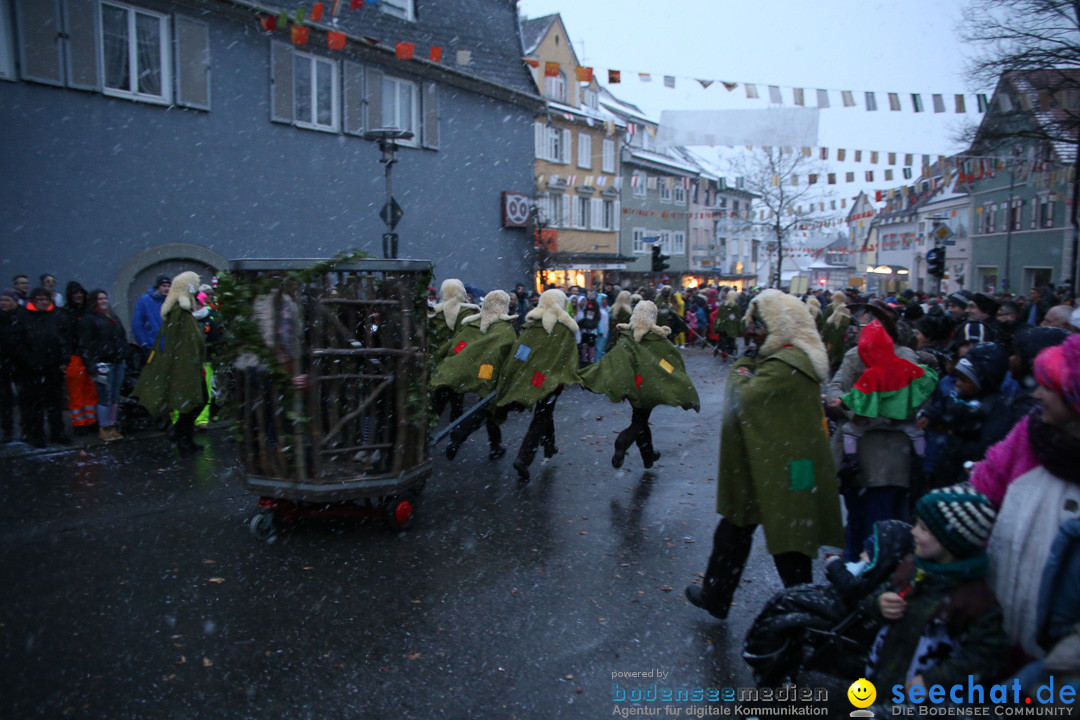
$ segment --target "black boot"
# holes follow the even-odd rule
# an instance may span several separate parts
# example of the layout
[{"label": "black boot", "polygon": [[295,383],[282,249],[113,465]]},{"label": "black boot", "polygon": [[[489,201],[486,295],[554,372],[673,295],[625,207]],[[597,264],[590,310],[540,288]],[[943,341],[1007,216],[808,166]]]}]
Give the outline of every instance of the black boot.
[{"label": "black boot", "polygon": [[722,519],[714,535],[713,548],[709,560],[704,579],[701,585],[692,584],[686,587],[686,597],[690,603],[705,610],[718,619],[726,619],[745,564],[751,549],[755,526],[741,527]]},{"label": "black boot", "polygon": [[506,449],[501,445],[493,445],[490,449],[489,456],[489,460],[497,460],[506,455]]}]

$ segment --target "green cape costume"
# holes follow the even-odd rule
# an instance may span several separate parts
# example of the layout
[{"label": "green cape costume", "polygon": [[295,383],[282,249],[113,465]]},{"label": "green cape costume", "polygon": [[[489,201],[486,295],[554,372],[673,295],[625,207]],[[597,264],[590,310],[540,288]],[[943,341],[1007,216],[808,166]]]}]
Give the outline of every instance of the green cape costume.
[{"label": "green cape costume", "polygon": [[634,340],[632,331],[622,331],[619,335],[615,346],[606,352],[600,361],[589,366],[581,372],[583,385],[592,392],[605,395],[613,402],[618,403],[626,400],[635,408],[650,409],[660,405],[667,405],[700,411],[700,400],[694,384],[687,374],[682,356],[670,341],[652,332],[646,333],[640,342]]},{"label": "green cape costume", "polygon": [[797,347],[788,346],[763,359],[742,358],[733,365],[727,380],[722,424],[717,499],[717,511],[738,526],[763,525],[769,554],[794,551],[815,557],[821,545],[844,547],[844,538],[836,478],[821,401],[821,388],[809,356]]},{"label": "green cape costume", "polygon": [[182,414],[203,406],[206,401],[206,392],[203,365],[205,358],[205,342],[203,328],[190,312],[177,305],[169,310],[152,347],[151,356],[141,374],[132,393],[151,415],[160,416],[174,409]]},{"label": "green cape costume", "polygon": [[516,335],[510,321],[498,320],[489,326],[486,333],[481,331],[477,322],[465,323],[449,342],[447,351],[433,372],[430,383],[432,388],[446,387],[460,394],[472,392],[484,397],[496,389],[501,370],[516,340]]},{"label": "green cape costume", "polygon": [[730,304],[725,303],[720,305],[716,316],[715,329],[718,333],[722,333],[731,338],[736,339],[742,336],[743,332],[742,312],[736,304]]},{"label": "green cape costume", "polygon": [[525,327],[513,346],[499,376],[496,406],[504,406],[514,402],[529,407],[564,385],[576,385],[582,383],[578,371],[578,351],[574,333],[562,323],[556,323],[550,335],[539,321]]}]

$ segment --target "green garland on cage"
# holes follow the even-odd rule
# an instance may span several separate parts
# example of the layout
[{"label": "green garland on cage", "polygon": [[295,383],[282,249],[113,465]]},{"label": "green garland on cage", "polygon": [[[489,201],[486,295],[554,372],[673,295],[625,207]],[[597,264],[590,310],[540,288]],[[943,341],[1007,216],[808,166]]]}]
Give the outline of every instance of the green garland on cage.
[{"label": "green garland on cage", "polygon": [[[255,278],[245,278],[230,272],[220,273],[217,291],[219,310],[223,319],[224,338],[222,344],[223,351],[215,356],[215,372],[229,373],[235,360],[246,353],[254,354],[270,376],[271,382],[279,397],[284,398],[293,390],[291,377],[281,363],[277,353],[267,346],[255,321],[253,313],[256,298],[266,295],[286,285],[307,285],[315,282],[338,266],[368,258],[368,253],[353,250],[316,263],[310,267],[275,273]],[[240,417],[236,404],[240,401],[230,393],[226,403],[234,418]],[[286,409],[287,417],[295,422],[305,422],[307,418],[295,417],[291,409]],[[284,447],[292,447],[291,438],[286,437],[282,439]],[[239,422],[233,424],[234,434],[240,431]]]}]

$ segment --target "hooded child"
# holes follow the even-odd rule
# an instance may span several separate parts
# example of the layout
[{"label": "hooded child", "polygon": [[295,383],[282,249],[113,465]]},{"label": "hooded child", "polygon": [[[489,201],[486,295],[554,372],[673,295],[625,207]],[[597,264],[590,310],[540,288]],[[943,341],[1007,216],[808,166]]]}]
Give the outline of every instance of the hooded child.
[{"label": "hooded child", "polygon": [[[500,372],[516,339],[513,322],[518,316],[509,314],[510,295],[503,290],[493,290],[484,297],[479,313],[463,318],[460,328],[450,341],[448,350],[431,375],[431,387],[436,390],[444,388],[458,395],[473,393],[483,399],[496,390]],[[501,442],[501,430],[495,415],[488,410],[476,411],[453,429],[445,455],[452,461],[463,443],[482,423],[486,424],[490,446],[489,459],[495,460],[506,454]]]},{"label": "hooded child", "polygon": [[578,330],[577,323],[566,311],[567,297],[560,289],[549,289],[542,294],[536,307],[525,316],[526,323],[499,375],[496,408],[533,408],[533,418],[520,446],[514,467],[522,481],[529,480],[529,469],[538,447],[543,444],[545,458],[553,457],[557,452],[553,417],[556,400],[564,387],[582,383],[578,371],[578,354],[575,335]]},{"label": "hooded child", "polygon": [[204,330],[193,314],[196,307],[195,299],[200,283],[199,276],[194,272],[184,272],[175,277],[161,306],[162,325],[151,347],[150,357],[135,386],[133,394],[152,416],[163,416],[174,410],[178,413],[173,432],[175,445],[182,456],[201,450],[202,446],[194,441],[195,419],[208,400],[203,367],[206,357]]},{"label": "hooded child", "polygon": [[631,424],[616,437],[612,464],[614,468],[621,468],[630,445],[637,444],[645,468],[651,468],[661,455],[653,447],[649,421],[652,410],[660,404],[700,411],[700,401],[695,386],[687,374],[682,356],[669,340],[670,328],[656,325],[657,309],[652,301],[642,301],[635,308],[629,323],[618,325],[620,333],[614,347],[598,362],[582,371],[583,385],[592,392],[605,395],[614,403],[628,401],[632,409]]}]

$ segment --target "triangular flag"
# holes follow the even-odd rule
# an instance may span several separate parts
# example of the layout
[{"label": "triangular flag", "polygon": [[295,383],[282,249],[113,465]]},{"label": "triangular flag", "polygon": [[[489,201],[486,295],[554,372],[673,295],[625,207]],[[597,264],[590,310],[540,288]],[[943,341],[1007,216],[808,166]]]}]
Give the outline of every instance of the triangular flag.
[{"label": "triangular flag", "polygon": [[586,67],[578,66],[576,69],[576,74],[578,82],[591,82],[593,79],[593,67]]},{"label": "triangular flag", "polygon": [[436,63],[441,62],[443,48],[438,46],[431,46],[429,49],[429,60]]},{"label": "triangular flag", "polygon": [[674,76],[664,76],[664,86],[670,88],[676,88],[676,80]]},{"label": "triangular flag", "polygon": [[946,111],[944,102],[943,95],[939,94],[932,94],[932,101],[933,109],[934,113],[943,113]]},{"label": "triangular flag", "polygon": [[865,102],[867,111],[875,111],[878,109],[876,101],[876,96],[874,92],[865,92]]},{"label": "triangular flag", "polygon": [[830,107],[830,103],[828,93],[828,91],[823,89],[817,89],[817,106],[820,108],[826,108]]},{"label": "triangular flag", "polygon": [[855,150],[855,155],[854,162],[862,162],[862,151],[860,150]]},{"label": "triangular flag", "polygon": [[395,43],[395,56],[399,59],[410,59],[414,56],[415,50],[415,43],[399,41]]},{"label": "triangular flag", "polygon": [[310,16],[311,21],[321,21],[323,14],[324,6],[323,2],[315,2],[312,6]]},{"label": "triangular flag", "polygon": [[782,104],[783,102],[781,94],[780,86],[773,85],[768,87],[770,102],[774,104]]},{"label": "triangular flag", "polygon": [[854,100],[852,91],[842,91],[842,103],[844,107],[852,107],[856,104]]},{"label": "triangular flag", "polygon": [[749,99],[755,99],[759,98],[759,95],[756,86],[757,85],[746,83],[744,85],[746,92],[746,97]]},{"label": "triangular flag", "polygon": [[923,112],[923,107],[921,98],[921,94],[911,94],[913,109],[915,113]]},{"label": "triangular flag", "polygon": [[799,106],[805,106],[805,93],[803,88],[793,88],[793,99],[794,105]]},{"label": "triangular flag", "polygon": [[720,81],[725,87],[729,91],[733,91],[739,84],[734,82]]},{"label": "triangular flag", "polygon": [[289,25],[290,19],[289,14],[283,11],[278,15],[277,19],[276,26],[284,29]]},{"label": "triangular flag", "polygon": [[472,52],[468,50],[458,50],[456,53],[456,64],[459,66],[466,66],[471,64],[471,60]]},{"label": "triangular flag", "polygon": [[608,70],[608,80],[609,84],[619,84],[621,81],[621,72],[618,70]]},{"label": "triangular flag", "polygon": [[895,165],[896,163],[896,153],[894,152],[889,152],[888,155],[888,164],[891,165]]},{"label": "triangular flag", "polygon": [[639,73],[638,74],[640,82],[647,83],[651,82],[651,74],[647,73]]},{"label": "triangular flag", "polygon": [[955,113],[966,113],[965,95],[961,94],[954,94],[955,106]]},{"label": "triangular flag", "polygon": [[697,81],[701,84],[703,88],[707,89],[710,85],[714,83],[714,81],[712,80],[704,80],[700,79]]},{"label": "triangular flag", "polygon": [[296,9],[294,16],[295,18],[295,23],[298,25],[303,24],[305,17],[306,13],[306,9],[303,7],[301,7]]},{"label": "triangular flag", "polygon": [[522,58],[524,62],[528,65],[533,68],[539,68],[539,60],[535,58]]},{"label": "triangular flag", "polygon": [[898,93],[888,93],[889,106],[891,111],[899,111],[902,109],[901,104]]},{"label": "triangular flag", "polygon": [[271,33],[275,32],[277,24],[277,20],[276,16],[270,15],[262,15],[260,18],[260,25],[265,32]]},{"label": "triangular flag", "polygon": [[346,37],[345,33],[333,31],[327,31],[327,45],[329,49],[338,50],[343,50],[346,45]]}]

